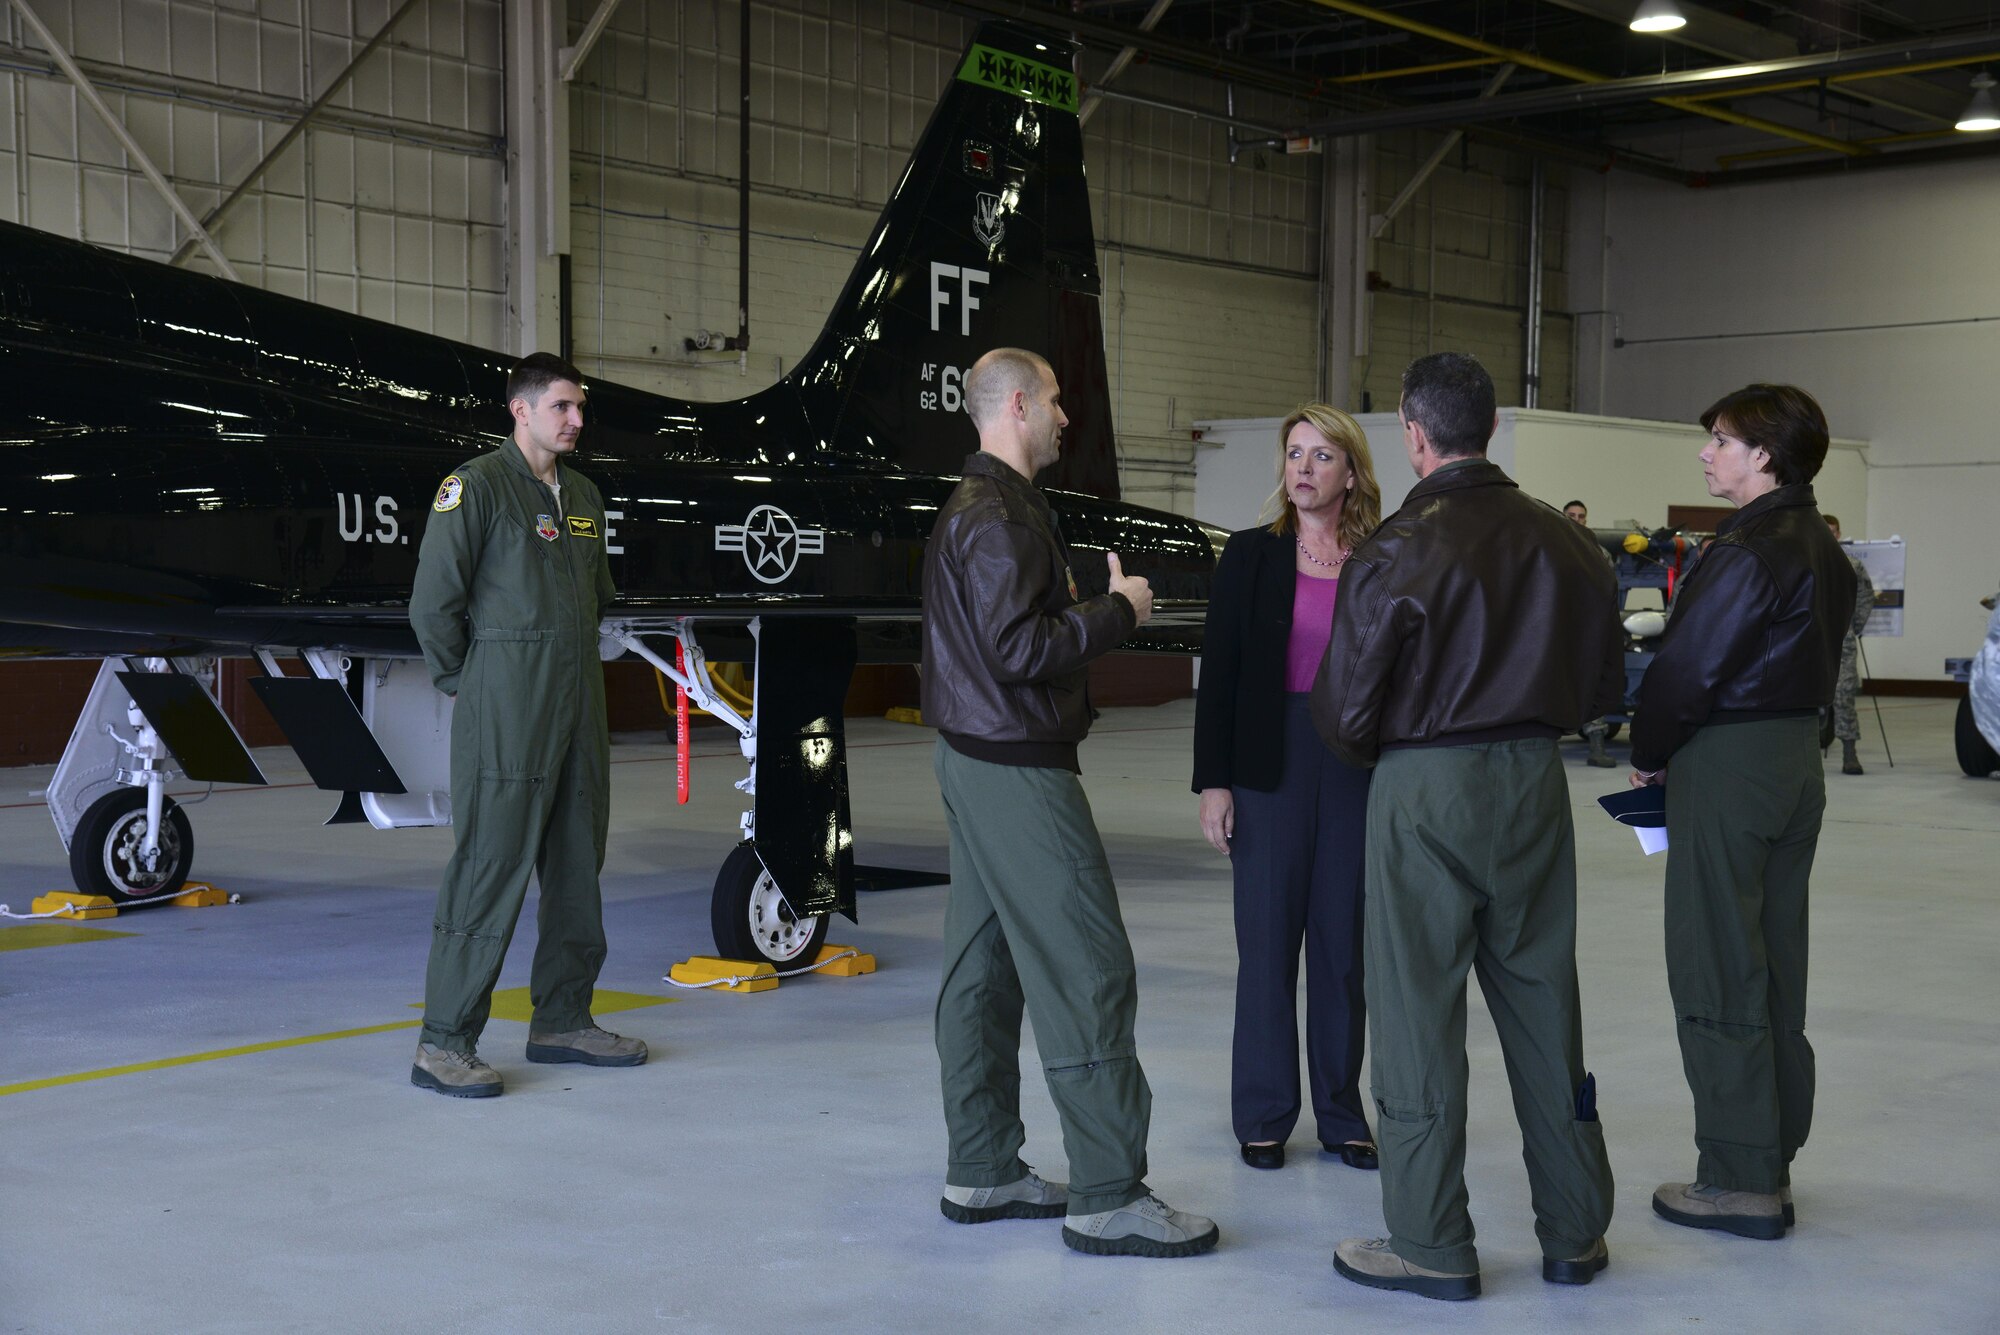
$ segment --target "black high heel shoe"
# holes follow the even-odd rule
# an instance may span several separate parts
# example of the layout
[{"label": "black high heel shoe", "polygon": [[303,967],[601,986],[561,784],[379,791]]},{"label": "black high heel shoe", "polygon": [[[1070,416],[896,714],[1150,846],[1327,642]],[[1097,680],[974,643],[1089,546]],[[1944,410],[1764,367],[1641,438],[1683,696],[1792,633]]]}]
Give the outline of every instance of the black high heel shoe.
[{"label": "black high heel shoe", "polygon": [[1347,1166],[1363,1170],[1379,1170],[1378,1148],[1372,1143],[1346,1143],[1338,1144],[1321,1142],[1325,1152],[1335,1155]]},{"label": "black high heel shoe", "polygon": [[1283,1168],[1285,1161],[1285,1149],[1282,1143],[1265,1145],[1244,1143],[1239,1147],[1243,1162],[1256,1169],[1273,1170]]}]

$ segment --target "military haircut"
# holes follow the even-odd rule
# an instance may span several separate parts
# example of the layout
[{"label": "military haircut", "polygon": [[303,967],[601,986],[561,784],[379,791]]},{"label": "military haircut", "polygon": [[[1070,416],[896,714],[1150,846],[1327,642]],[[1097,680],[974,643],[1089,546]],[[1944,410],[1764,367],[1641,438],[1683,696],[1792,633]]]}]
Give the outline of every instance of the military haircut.
[{"label": "military haircut", "polygon": [[1705,429],[1725,433],[1753,447],[1764,449],[1770,457],[1770,471],[1782,486],[1810,483],[1823,465],[1829,446],[1829,431],[1823,411],[1811,394],[1794,386],[1754,383],[1719,399],[1699,419]]},{"label": "military haircut", "polygon": [[510,370],[505,389],[505,402],[510,405],[516,399],[524,399],[531,408],[537,405],[541,397],[554,382],[564,380],[583,386],[582,373],[567,361],[553,354],[538,352],[524,357]]},{"label": "military haircut", "polygon": [[1037,354],[1020,348],[1002,347],[991,350],[978,359],[967,373],[964,384],[965,409],[975,425],[982,430],[1002,413],[1015,390],[1023,391],[1032,396],[1039,393],[1044,373],[1053,379],[1053,371],[1048,362]]},{"label": "military haircut", "polygon": [[1477,359],[1468,354],[1444,351],[1411,361],[1403,375],[1400,411],[1405,421],[1423,426],[1435,456],[1450,458],[1484,455],[1495,425],[1496,397],[1491,377]]}]

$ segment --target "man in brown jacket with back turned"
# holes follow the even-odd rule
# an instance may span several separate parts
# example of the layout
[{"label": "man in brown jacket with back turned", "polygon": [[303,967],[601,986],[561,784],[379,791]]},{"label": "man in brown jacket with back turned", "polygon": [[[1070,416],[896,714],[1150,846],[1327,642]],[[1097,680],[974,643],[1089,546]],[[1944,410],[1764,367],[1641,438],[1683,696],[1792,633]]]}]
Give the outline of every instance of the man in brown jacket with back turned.
[{"label": "man in brown jacket with back turned", "polygon": [[1466,974],[1476,969],[1501,1041],[1522,1136],[1547,1281],[1583,1285],[1606,1265],[1612,1181],[1596,1110],[1594,1078],[1584,1070],[1575,959],[1576,883],[1569,792],[1555,739],[1616,706],[1624,679],[1613,574],[1588,533],[1551,507],[1525,495],[1484,453],[1497,421],[1492,380],[1473,357],[1449,352],[1418,359],[1405,372],[1399,417],[1418,482],[1404,502],[1348,559],[1328,650],[1311,698],[1320,735],[1349,764],[1375,766],[1366,820],[1366,987],[1386,1238],[1341,1241],[1334,1265],[1350,1281],[1442,1299],[1471,1299],[1481,1290],[1463,1175],[1466,1104]]}]

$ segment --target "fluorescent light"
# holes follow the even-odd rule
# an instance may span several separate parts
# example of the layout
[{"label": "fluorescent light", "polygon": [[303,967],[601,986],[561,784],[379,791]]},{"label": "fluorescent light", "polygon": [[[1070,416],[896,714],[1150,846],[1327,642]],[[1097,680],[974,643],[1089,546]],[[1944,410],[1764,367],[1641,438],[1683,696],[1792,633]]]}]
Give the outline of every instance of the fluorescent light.
[{"label": "fluorescent light", "polygon": [[1995,81],[1989,73],[1981,72],[1971,79],[1973,96],[1955,125],[1956,130],[1966,132],[1985,132],[2000,130],[2000,107],[1996,107],[1993,91]]},{"label": "fluorescent light", "polygon": [[1686,20],[1672,0],[1642,0],[1629,25],[1632,31],[1644,33],[1661,33],[1680,29],[1686,25]]}]

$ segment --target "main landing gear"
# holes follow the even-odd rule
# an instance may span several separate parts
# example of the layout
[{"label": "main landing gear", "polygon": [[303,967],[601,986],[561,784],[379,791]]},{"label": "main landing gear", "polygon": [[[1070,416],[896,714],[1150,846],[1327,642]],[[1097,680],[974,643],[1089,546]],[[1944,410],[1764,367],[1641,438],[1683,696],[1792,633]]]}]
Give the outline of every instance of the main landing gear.
[{"label": "main landing gear", "polygon": [[[610,623],[604,633],[661,672],[671,683],[686,690],[692,703],[738,732],[740,748],[751,772],[733,785],[751,799],[752,806],[741,814],[739,825],[744,837],[724,862],[715,880],[711,901],[711,926],[717,953],[724,958],[768,962],[781,972],[813,962],[826,938],[831,914],[798,914],[766,863],[758,842],[757,795],[759,726],[768,710],[760,703],[746,716],[731,706],[713,684],[704,653],[697,643],[692,618],[678,618],[663,627],[638,627],[630,623]],[[684,668],[645,644],[644,635],[666,635],[680,644]],[[761,661],[764,630],[757,619],[748,623]],[[761,702],[769,677],[760,664],[753,679]],[[806,670],[803,664],[786,664],[790,672]],[[797,819],[801,813],[787,813],[787,819]]]}]

